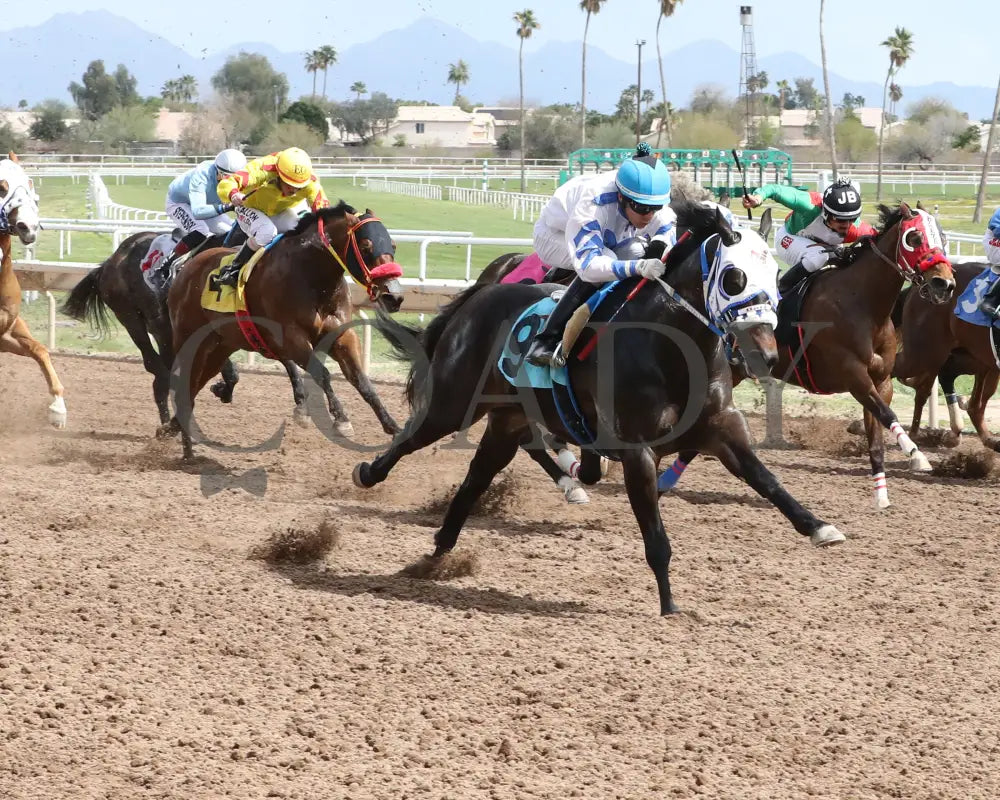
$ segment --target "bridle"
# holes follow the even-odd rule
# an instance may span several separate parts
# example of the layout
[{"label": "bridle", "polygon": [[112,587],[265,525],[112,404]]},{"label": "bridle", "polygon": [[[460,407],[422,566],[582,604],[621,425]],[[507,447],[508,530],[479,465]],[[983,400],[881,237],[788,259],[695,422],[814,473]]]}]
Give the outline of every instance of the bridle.
[{"label": "bridle", "polygon": [[396,278],[402,276],[402,269],[397,263],[391,262],[369,269],[366,263],[357,240],[357,231],[368,223],[376,222],[381,224],[381,220],[373,216],[362,217],[348,229],[343,251],[339,254],[327,236],[322,215],[317,219],[317,228],[320,240],[341,268],[346,272],[360,285],[364,287],[370,300],[375,301],[382,290],[374,281],[385,278]]},{"label": "bridle", "polygon": [[908,231],[901,231],[897,239],[894,262],[879,249],[875,238],[867,237],[865,241],[873,252],[885,263],[891,267],[905,280],[918,287],[919,295],[925,299],[929,299],[929,288],[925,272],[939,263],[950,263],[941,248],[935,247],[919,258],[915,264],[909,264],[901,250],[912,252],[914,248],[905,241]]}]

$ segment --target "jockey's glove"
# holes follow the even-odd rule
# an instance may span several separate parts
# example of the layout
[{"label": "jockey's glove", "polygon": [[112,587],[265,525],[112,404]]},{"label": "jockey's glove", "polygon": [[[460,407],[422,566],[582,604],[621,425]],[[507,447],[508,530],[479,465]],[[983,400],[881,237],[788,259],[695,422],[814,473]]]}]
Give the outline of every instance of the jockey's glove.
[{"label": "jockey's glove", "polygon": [[664,262],[657,258],[644,258],[636,262],[634,270],[634,274],[650,280],[654,280],[662,276],[665,270],[665,266]]},{"label": "jockey's glove", "polygon": [[802,265],[810,272],[816,271],[828,263],[831,254],[824,248],[820,246],[812,246],[807,249],[801,260]]}]

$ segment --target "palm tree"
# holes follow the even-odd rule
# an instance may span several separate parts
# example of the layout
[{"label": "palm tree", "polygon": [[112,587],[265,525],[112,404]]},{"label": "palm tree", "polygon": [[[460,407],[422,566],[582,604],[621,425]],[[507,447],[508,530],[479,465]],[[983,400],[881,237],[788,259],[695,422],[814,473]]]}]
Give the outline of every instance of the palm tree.
[{"label": "palm tree", "polygon": [[362,94],[364,94],[368,92],[366,85],[363,81],[355,81],[350,87],[350,91],[356,93],[356,99],[360,100]]},{"label": "palm tree", "polygon": [[582,54],[581,77],[582,92],[581,95],[581,146],[585,145],[586,137],[586,65],[587,39],[590,19],[591,15],[599,12],[605,0],[580,0],[580,9],[586,11],[585,29],[583,40]]},{"label": "palm tree", "polygon": [[905,64],[912,55],[913,51],[913,39],[912,34],[904,28],[896,27],[893,35],[888,38],[880,44],[888,48],[890,61],[884,85],[881,121],[878,144],[878,155],[876,201],[881,200],[883,151],[884,131],[887,123],[886,114],[888,87],[893,77]]},{"label": "palm tree", "polygon": [[197,94],[197,81],[193,75],[186,74],[177,80],[177,89],[181,100],[186,103],[191,103]]},{"label": "palm tree", "polygon": [[327,73],[329,66],[337,63],[338,57],[337,51],[333,46],[325,45],[320,47],[317,51],[313,51],[317,54],[319,60],[319,64],[318,68],[322,70],[324,74],[323,85],[323,97],[326,98]]},{"label": "palm tree", "polygon": [[982,208],[985,198],[987,176],[996,133],[997,124],[1000,113],[1000,81],[998,81],[997,92],[983,159],[983,165],[972,222],[980,222]]},{"label": "palm tree", "polygon": [[317,49],[309,52],[305,53],[305,68],[307,72],[312,74],[312,90],[311,97],[315,100],[316,90],[316,76],[318,71],[322,68],[320,62],[319,54]]},{"label": "palm tree", "polygon": [[669,126],[669,113],[670,107],[667,101],[663,65],[659,37],[660,24],[664,18],[671,17],[683,0],[660,0],[660,7],[656,29],[656,47],[663,106],[663,112],[657,134],[657,148],[660,147],[662,133],[665,127],[667,131],[667,145],[669,148],[671,140]]},{"label": "palm tree", "polygon": [[895,115],[896,104],[903,98],[903,92],[900,86],[894,82],[891,82],[889,88],[889,97],[890,101],[889,112],[890,115]]},{"label": "palm tree", "polygon": [[541,26],[536,19],[532,10],[525,9],[513,15],[513,19],[518,25],[516,33],[520,40],[519,47],[519,117],[520,139],[520,189],[522,193],[526,192],[525,165],[524,89],[523,72],[523,49],[524,41],[531,36],[532,32]]},{"label": "palm tree", "polygon": [[828,139],[830,150],[831,165],[834,181],[838,176],[838,172],[835,133],[835,125],[833,113],[832,98],[829,81],[823,20],[825,8],[825,0],[820,0],[820,33],[821,55],[825,96]]},{"label": "palm tree", "polygon": [[170,79],[165,82],[161,88],[161,95],[163,99],[169,102],[176,102],[180,100],[179,85],[179,80],[175,79]]},{"label": "palm tree", "polygon": [[455,91],[454,104],[457,105],[459,99],[461,86],[469,82],[469,74],[468,65],[460,58],[456,64],[449,64],[449,69],[447,83],[454,83],[456,87]]},{"label": "palm tree", "polygon": [[786,98],[791,94],[791,87],[787,80],[782,80],[776,81],[776,87],[778,90],[778,130],[781,131],[782,127],[781,117],[785,106]]}]

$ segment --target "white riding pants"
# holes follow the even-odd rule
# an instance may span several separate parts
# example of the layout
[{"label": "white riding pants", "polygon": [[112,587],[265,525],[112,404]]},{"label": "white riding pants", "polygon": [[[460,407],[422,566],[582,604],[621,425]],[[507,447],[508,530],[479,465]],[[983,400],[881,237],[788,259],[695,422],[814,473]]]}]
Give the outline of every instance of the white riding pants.
[{"label": "white riding pants", "polygon": [[168,201],[166,205],[166,212],[183,230],[185,235],[197,231],[207,237],[216,234],[223,235],[229,231],[233,220],[225,214],[205,219],[196,219],[193,214],[190,205],[183,203],[176,203]]}]

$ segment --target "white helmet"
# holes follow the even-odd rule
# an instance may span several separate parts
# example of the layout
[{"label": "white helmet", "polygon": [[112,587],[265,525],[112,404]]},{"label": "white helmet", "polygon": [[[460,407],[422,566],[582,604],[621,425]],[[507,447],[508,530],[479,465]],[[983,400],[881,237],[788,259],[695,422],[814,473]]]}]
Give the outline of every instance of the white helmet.
[{"label": "white helmet", "polygon": [[225,173],[232,173],[241,171],[246,167],[247,161],[246,157],[240,150],[234,149],[225,149],[218,154],[214,163],[217,171]]}]

